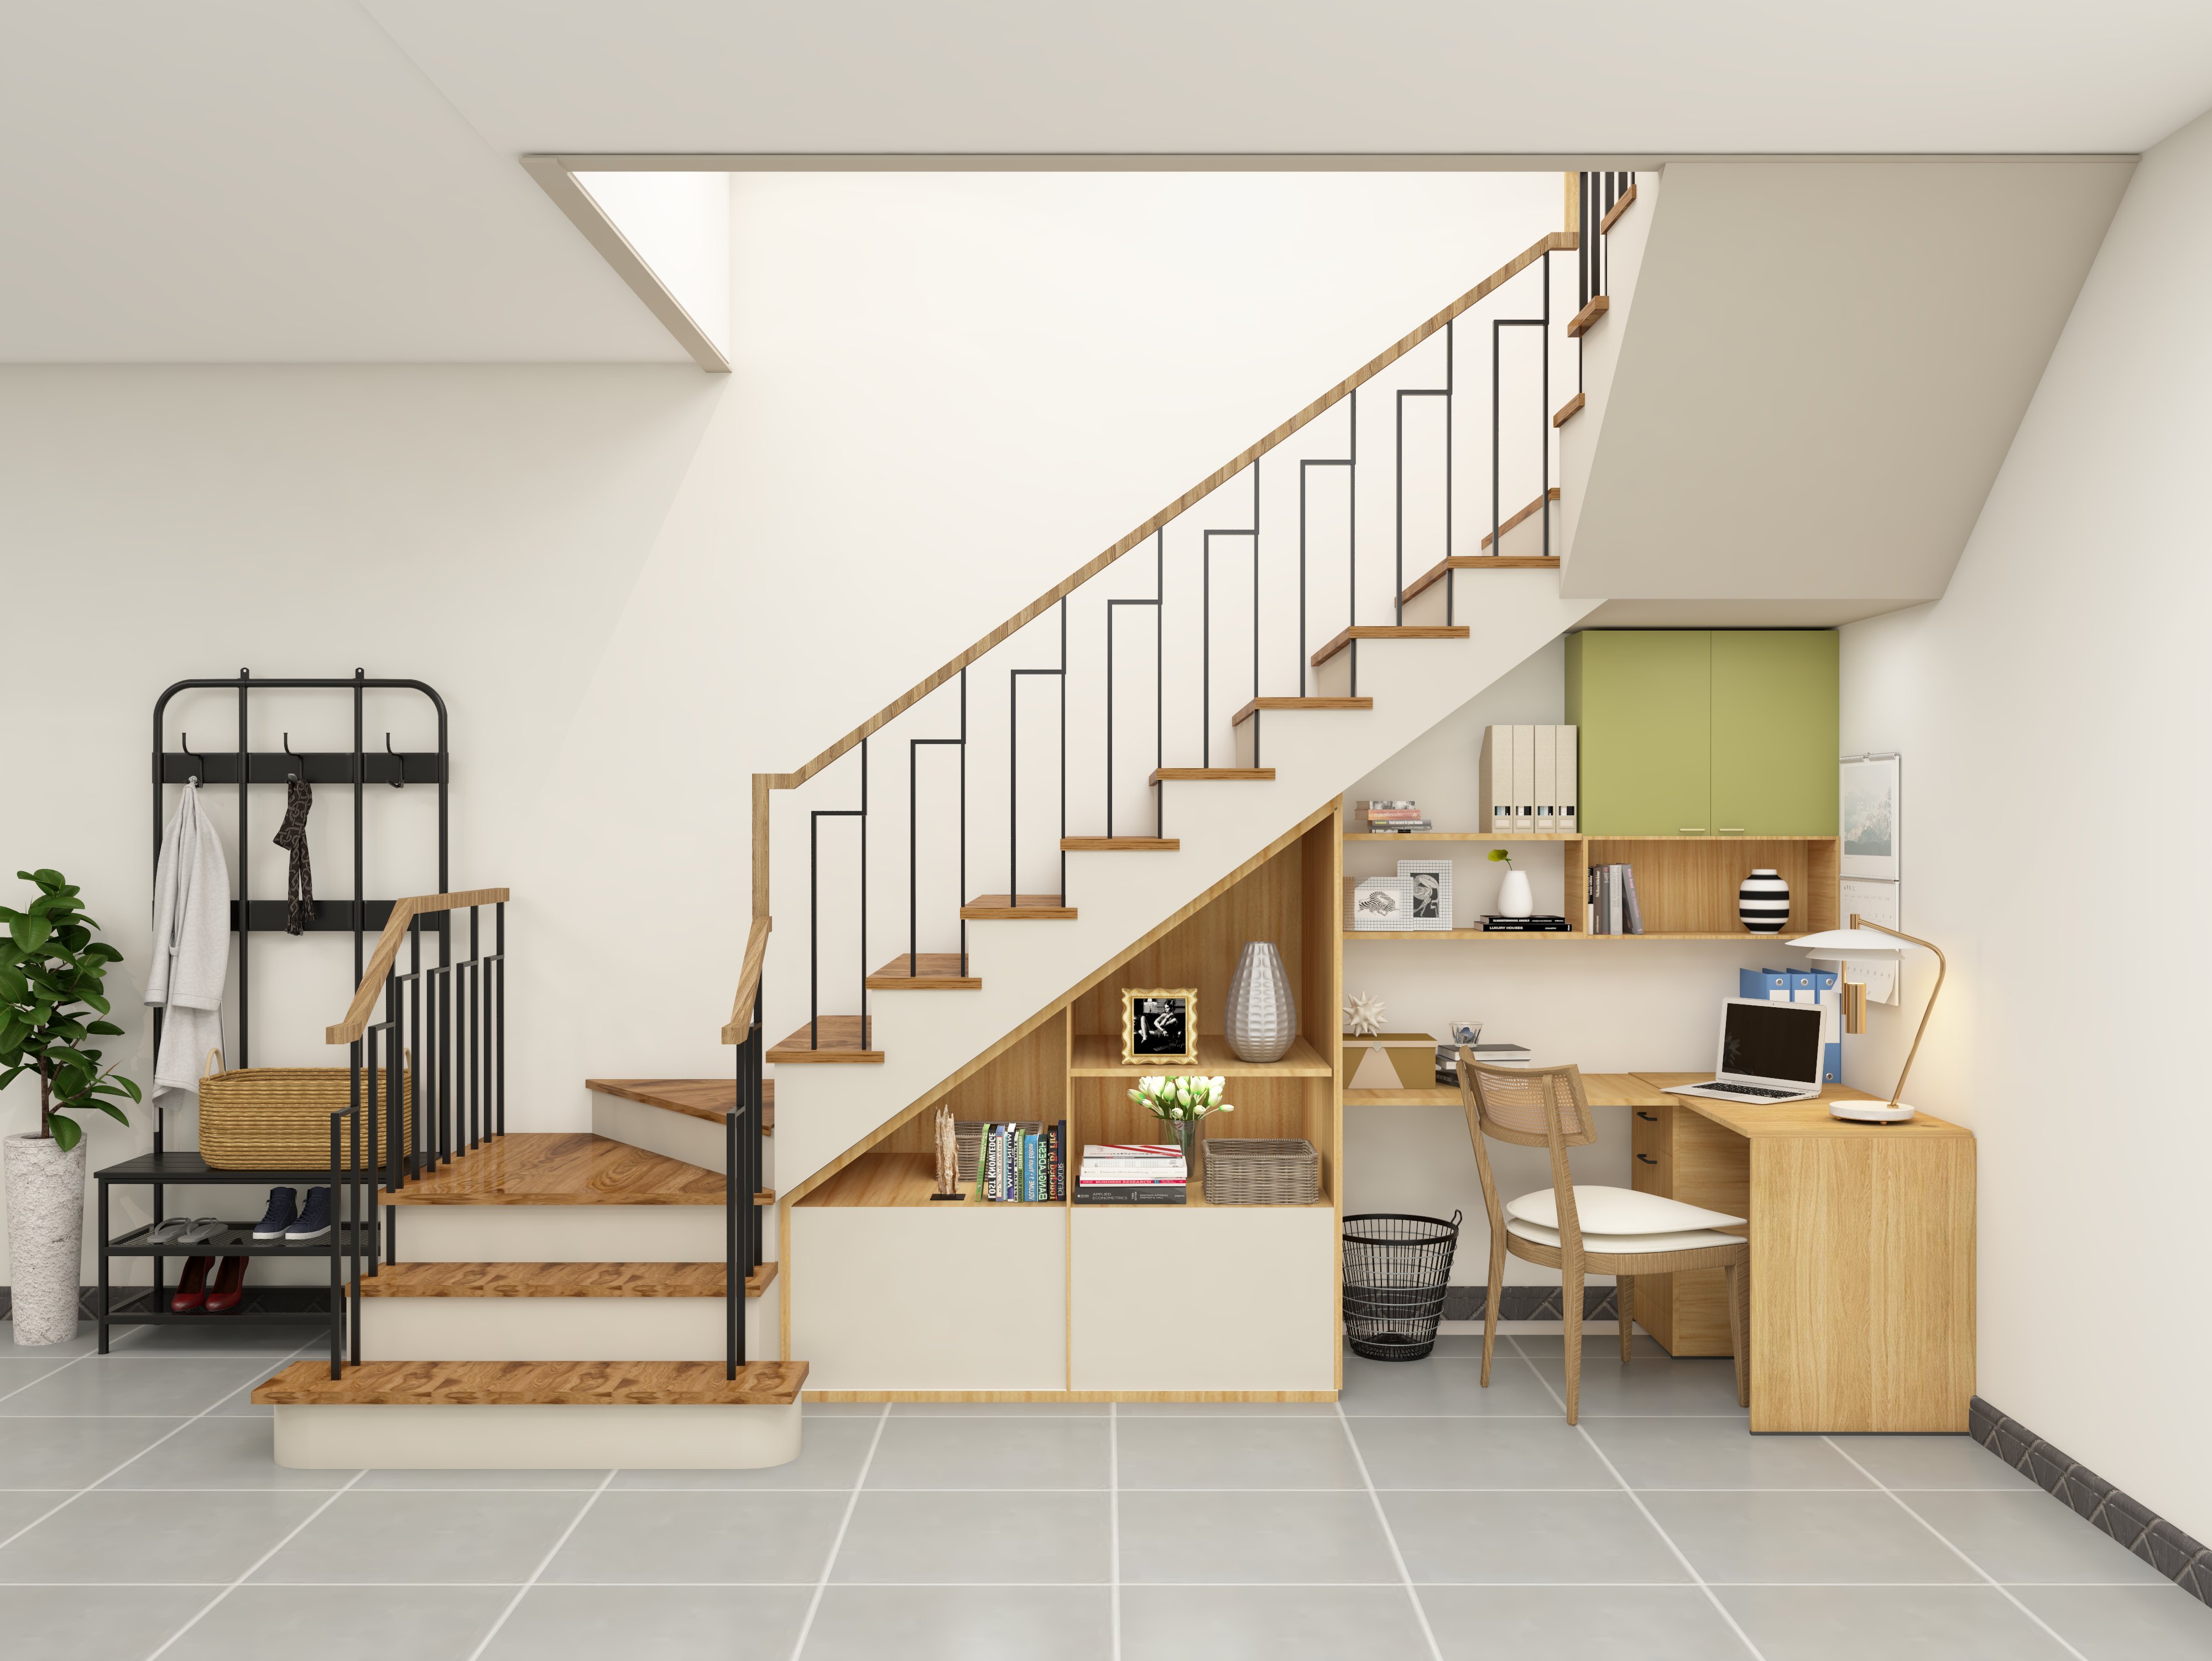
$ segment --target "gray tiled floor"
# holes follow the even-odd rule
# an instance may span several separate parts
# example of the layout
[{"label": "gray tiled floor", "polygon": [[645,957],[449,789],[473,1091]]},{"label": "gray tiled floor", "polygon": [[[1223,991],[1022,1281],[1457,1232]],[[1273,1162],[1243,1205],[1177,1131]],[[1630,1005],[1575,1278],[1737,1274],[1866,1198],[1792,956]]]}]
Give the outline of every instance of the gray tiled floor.
[{"label": "gray tiled floor", "polygon": [[1878,1653],[1894,1661],[2153,1661],[2212,1655],[2212,1613],[1963,1437],[1752,1437],[1725,1363],[1669,1360],[1641,1337],[1625,1367],[1595,1335],[1585,1362],[1583,1426],[1565,1425],[1556,1335],[1504,1336],[1486,1391],[1473,1340],[1448,1337],[1431,1361],[1395,1366],[1347,1359],[1342,1409],[1333,1404],[827,1404],[810,1409],[802,1457],[767,1472],[312,1472],[280,1469],[246,1391],[286,1354],[264,1334],[167,1329],[132,1333],[106,1359],[86,1339],[41,1352],[0,1342],[0,1651],[42,1661],[210,1661],[241,1654],[311,1652],[329,1661],[647,1661],[711,1654],[742,1661],[1462,1661],[1501,1654],[1653,1661],[1818,1661]]}]

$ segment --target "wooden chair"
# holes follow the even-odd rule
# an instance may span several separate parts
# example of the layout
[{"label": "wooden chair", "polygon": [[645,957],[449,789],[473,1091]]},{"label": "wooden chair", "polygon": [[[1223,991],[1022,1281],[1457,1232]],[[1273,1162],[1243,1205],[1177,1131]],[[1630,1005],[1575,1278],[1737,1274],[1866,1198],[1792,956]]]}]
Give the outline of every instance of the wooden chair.
[{"label": "wooden chair", "polygon": [[[1621,1360],[1629,1360],[1636,1276],[1715,1268],[1725,1269],[1738,1402],[1747,1406],[1747,1240],[1715,1231],[1745,1220],[1632,1189],[1573,1183],[1566,1150],[1597,1140],[1578,1067],[1503,1068],[1474,1062],[1463,1048],[1459,1057],[1459,1080],[1491,1231],[1480,1380],[1489,1386],[1506,1256],[1560,1270],[1563,1284],[1567,1421],[1577,1423],[1584,1275],[1591,1271],[1616,1276]],[[1553,1185],[1500,1204],[1485,1139],[1549,1149]]]}]

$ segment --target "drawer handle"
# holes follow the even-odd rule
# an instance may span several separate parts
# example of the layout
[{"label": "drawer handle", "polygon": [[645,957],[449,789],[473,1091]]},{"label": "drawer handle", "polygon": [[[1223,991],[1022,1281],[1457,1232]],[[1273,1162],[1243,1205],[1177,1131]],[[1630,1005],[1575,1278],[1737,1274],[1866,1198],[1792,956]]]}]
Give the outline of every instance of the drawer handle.
[{"label": "drawer handle", "polygon": [[1696,827],[1678,827],[1678,834],[1704,834],[1706,830],[1706,827],[1699,826]]},{"label": "drawer handle", "polygon": [[1718,833],[1723,835],[1741,835],[1747,834],[1744,827],[1719,827]]},{"label": "drawer handle", "polygon": [[1658,1123],[1656,1114],[1638,1109],[1636,1116],[1647,1122]]},{"label": "drawer handle", "polygon": [[1650,1156],[1639,1153],[1635,1157],[1640,1161],[1648,1165],[1656,1165],[1658,1162],[1656,1159]]}]

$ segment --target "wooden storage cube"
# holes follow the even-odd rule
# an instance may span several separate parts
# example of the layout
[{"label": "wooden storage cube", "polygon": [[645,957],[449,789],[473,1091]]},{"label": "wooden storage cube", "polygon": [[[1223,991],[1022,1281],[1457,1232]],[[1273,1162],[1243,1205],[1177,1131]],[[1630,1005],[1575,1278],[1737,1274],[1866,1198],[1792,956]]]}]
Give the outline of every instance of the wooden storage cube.
[{"label": "wooden storage cube", "polygon": [[1070,1379],[1076,1390],[1166,1392],[1328,1392],[1335,1390],[1339,1335],[1336,1214],[1331,1207],[1237,1208],[1075,1207],[1071,1209],[1072,1275]]},{"label": "wooden storage cube", "polygon": [[1589,838],[1570,854],[1568,876],[1571,926],[1581,930],[1584,873],[1592,866],[1624,863],[1632,867],[1646,934],[1733,934],[1756,940],[1737,918],[1737,890],[1753,868],[1773,868],[1790,885],[1791,911],[1784,934],[1808,933],[1837,927],[1838,845],[1834,838]]},{"label": "wooden storage cube", "polygon": [[[1735,1216],[1750,1217],[1749,1142],[1687,1109],[1665,1106],[1633,1110],[1632,1139],[1635,1189]],[[1709,1269],[1637,1277],[1634,1317],[1662,1348],[1674,1356],[1730,1356],[1734,1352],[1728,1316],[1724,1270]]]}]

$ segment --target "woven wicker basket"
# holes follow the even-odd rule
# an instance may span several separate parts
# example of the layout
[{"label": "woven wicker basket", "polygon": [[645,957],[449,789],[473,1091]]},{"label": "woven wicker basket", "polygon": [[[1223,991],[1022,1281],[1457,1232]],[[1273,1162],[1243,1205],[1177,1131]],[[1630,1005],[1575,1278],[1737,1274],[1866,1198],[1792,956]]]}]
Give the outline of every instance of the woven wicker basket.
[{"label": "woven wicker basket", "polygon": [[[346,1068],[255,1068],[211,1073],[199,1083],[199,1150],[210,1169],[250,1171],[328,1169],[330,1162],[331,1115],[352,1104],[352,1074]],[[366,1072],[362,1081],[364,1110],[373,1087],[379,1096],[374,1143],[365,1110],[361,1135],[362,1159],[368,1163],[373,1147],[389,1152],[386,1136],[390,1107],[385,1069],[376,1069],[374,1086]],[[403,1069],[402,1147],[412,1147],[414,1124],[412,1070]],[[341,1159],[350,1157],[353,1138],[349,1126],[342,1129]]]},{"label": "woven wicker basket", "polygon": [[1319,1198],[1319,1157],[1313,1145],[1306,1140],[1207,1138],[1204,1144],[1203,1197],[1209,1205],[1309,1205]]}]

